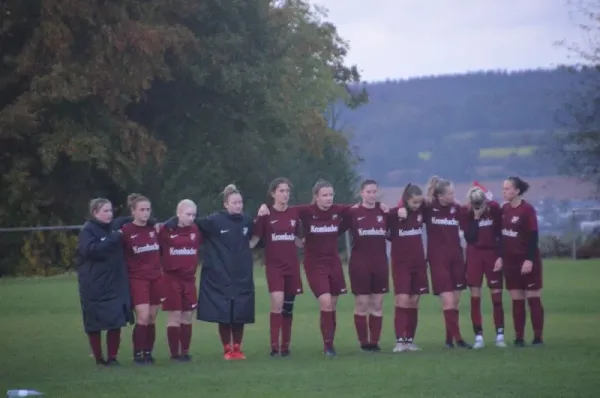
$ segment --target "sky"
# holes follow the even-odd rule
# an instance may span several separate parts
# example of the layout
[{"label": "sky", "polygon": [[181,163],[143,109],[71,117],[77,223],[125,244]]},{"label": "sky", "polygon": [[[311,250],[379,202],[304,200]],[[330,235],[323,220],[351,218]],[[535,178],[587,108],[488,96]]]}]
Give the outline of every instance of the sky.
[{"label": "sky", "polygon": [[357,64],[365,81],[405,78],[428,75],[451,74],[485,70],[516,70],[555,66],[578,61],[563,47],[556,45],[557,41],[581,42],[584,36],[576,24],[582,20],[564,0],[313,0],[314,4],[324,6],[328,11],[327,19],[336,25],[341,36],[350,42],[350,52],[347,58],[348,64]]}]

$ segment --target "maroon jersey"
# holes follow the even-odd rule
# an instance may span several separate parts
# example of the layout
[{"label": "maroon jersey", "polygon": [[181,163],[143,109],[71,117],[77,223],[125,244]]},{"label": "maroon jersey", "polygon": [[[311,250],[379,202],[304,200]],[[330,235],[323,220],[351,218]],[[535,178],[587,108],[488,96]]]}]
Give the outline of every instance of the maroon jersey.
[{"label": "maroon jersey", "polygon": [[309,268],[313,266],[326,265],[330,265],[332,260],[339,260],[338,247],[338,236],[342,220],[348,213],[350,206],[333,204],[327,211],[320,210],[316,204],[315,205],[295,206],[292,208],[297,209],[302,225],[305,238],[304,253],[305,267]]},{"label": "maroon jersey", "polygon": [[[502,220],[501,217],[501,210],[499,204],[493,201],[488,204],[486,209],[483,213],[478,223],[478,238],[476,243],[468,245],[480,249],[497,249],[498,245],[498,239],[501,229]],[[473,211],[468,209],[467,207],[463,207],[463,212],[467,212],[467,216],[463,218],[463,225],[460,226],[464,230],[468,229],[468,225],[473,219],[474,215]]]},{"label": "maroon jersey", "polygon": [[157,235],[154,228],[149,226],[139,226],[130,222],[122,227],[124,254],[125,260],[130,278],[141,279],[155,279],[161,276],[160,248]]},{"label": "maroon jersey", "polygon": [[269,205],[269,215],[258,217],[255,221],[255,228],[253,234],[261,239],[265,248],[265,262],[267,267],[272,267],[282,269],[296,268],[299,267],[297,249],[295,242],[298,232],[300,223],[299,219],[298,208],[289,207],[284,211],[278,211]]},{"label": "maroon jersey", "polygon": [[384,213],[379,206],[371,209],[361,206],[349,209],[343,223],[348,226],[352,237],[352,245],[351,254],[349,262],[349,267],[368,267],[380,264],[387,265],[386,239],[387,225],[387,214]]},{"label": "maroon jersey", "polygon": [[409,212],[405,220],[398,219],[398,207],[390,210],[388,217],[388,227],[390,232],[391,250],[391,258],[393,266],[400,267],[411,267],[418,268],[424,266],[425,262],[425,255],[422,237],[423,235],[423,228],[424,218],[421,210]]},{"label": "maroon jersey", "polygon": [[502,254],[506,257],[523,257],[527,256],[529,250],[530,236],[531,233],[538,231],[538,225],[536,212],[533,206],[524,200],[522,200],[518,207],[512,207],[509,203],[505,203],[502,208]]},{"label": "maroon jersey", "polygon": [[465,222],[466,212],[460,205],[454,204],[446,206],[442,206],[437,200],[423,206],[423,214],[426,225],[427,239],[427,255],[429,259],[436,258],[450,259],[451,258],[462,257],[462,251],[459,233],[460,226]]},{"label": "maroon jersey", "polygon": [[203,242],[203,236],[196,225],[192,224],[191,226],[185,227],[178,227],[171,229],[163,226],[159,233],[159,241],[161,249],[162,264],[164,272],[170,272],[177,273],[180,277],[191,279],[195,278],[199,257],[198,248]]}]

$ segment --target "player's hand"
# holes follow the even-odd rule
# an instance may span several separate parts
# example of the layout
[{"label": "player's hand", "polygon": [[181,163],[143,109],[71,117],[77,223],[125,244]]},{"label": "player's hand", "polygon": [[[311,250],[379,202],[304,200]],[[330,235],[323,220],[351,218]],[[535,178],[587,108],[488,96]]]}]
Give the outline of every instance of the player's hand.
[{"label": "player's hand", "polygon": [[525,260],[522,267],[521,273],[524,274],[528,274],[531,272],[533,265],[532,261],[528,260]]},{"label": "player's hand", "polygon": [[495,263],[494,265],[493,272],[498,272],[502,270],[503,266],[502,258],[498,258]]},{"label": "player's hand", "polygon": [[397,214],[400,219],[406,219],[407,217],[407,212],[406,208],[403,207],[398,209],[398,213]]},{"label": "player's hand", "polygon": [[270,212],[268,208],[265,204],[262,204],[259,209],[258,212],[258,217],[268,215],[270,214]]},{"label": "player's hand", "polygon": [[380,208],[384,213],[388,213],[390,209],[389,208],[388,206],[383,203],[380,203]]}]

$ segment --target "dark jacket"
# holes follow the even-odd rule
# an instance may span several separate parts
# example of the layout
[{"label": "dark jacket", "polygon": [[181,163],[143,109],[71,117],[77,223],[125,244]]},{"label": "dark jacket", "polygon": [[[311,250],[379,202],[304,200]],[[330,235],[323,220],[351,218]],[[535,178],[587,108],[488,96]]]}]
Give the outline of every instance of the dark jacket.
[{"label": "dark jacket", "polygon": [[133,321],[133,316],[126,268],[124,262],[121,240],[121,232],[112,230],[111,224],[103,224],[96,220],[92,220],[85,223],[79,235],[78,250],[77,249],[78,263],[77,269],[80,299],[85,332],[94,332],[120,328]]},{"label": "dark jacket", "polygon": [[200,279],[197,313],[197,320],[215,323],[239,323],[244,324],[255,323],[255,290],[253,278],[253,258],[249,243],[253,233],[253,219],[245,214],[232,215],[225,211],[221,211],[204,218],[196,219],[196,223],[204,235],[203,260]]}]

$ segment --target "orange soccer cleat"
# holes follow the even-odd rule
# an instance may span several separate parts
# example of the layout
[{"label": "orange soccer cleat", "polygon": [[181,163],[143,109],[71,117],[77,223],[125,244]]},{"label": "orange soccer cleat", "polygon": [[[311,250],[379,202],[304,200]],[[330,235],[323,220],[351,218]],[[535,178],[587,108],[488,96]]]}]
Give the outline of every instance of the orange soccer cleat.
[{"label": "orange soccer cleat", "polygon": [[241,350],[241,346],[238,344],[234,344],[233,349],[231,354],[232,358],[232,359],[239,360],[244,360],[247,358],[246,357]]}]

